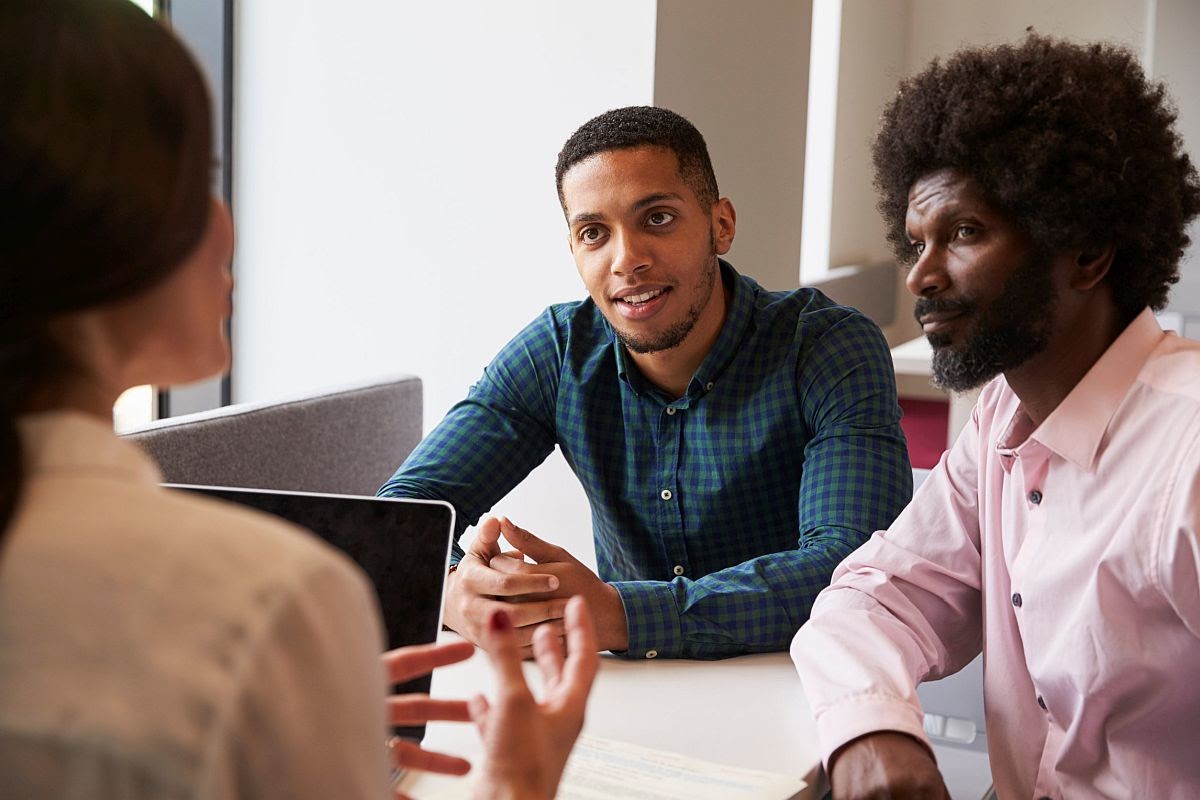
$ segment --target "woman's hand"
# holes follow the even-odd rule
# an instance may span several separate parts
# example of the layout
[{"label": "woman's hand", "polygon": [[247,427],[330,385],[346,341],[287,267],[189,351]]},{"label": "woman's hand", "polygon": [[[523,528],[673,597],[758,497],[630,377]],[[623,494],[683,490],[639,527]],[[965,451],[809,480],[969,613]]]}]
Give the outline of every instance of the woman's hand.
[{"label": "woman's hand", "polygon": [[[435,668],[463,661],[471,657],[475,647],[467,641],[446,643],[399,648],[383,655],[384,668],[391,684],[401,683],[432,672]],[[427,694],[396,694],[387,699],[389,723],[393,725],[421,725],[431,721],[471,721],[467,702],[459,700],[433,700]],[[394,737],[388,742],[395,767],[456,775],[466,774],[472,766],[466,759],[425,750],[415,742]]]},{"label": "woman's hand", "polygon": [[543,698],[539,701],[532,695],[523,675],[521,643],[509,617],[503,610],[492,613],[481,643],[490,658],[497,680],[496,696],[492,704],[480,695],[470,700],[470,713],[484,740],[487,760],[475,790],[476,798],[553,798],[573,744],[582,729],[588,696],[599,664],[593,623],[585,601],[577,595],[568,601],[565,613],[566,654],[563,642],[548,625],[538,628],[533,639],[533,653],[544,679]]}]

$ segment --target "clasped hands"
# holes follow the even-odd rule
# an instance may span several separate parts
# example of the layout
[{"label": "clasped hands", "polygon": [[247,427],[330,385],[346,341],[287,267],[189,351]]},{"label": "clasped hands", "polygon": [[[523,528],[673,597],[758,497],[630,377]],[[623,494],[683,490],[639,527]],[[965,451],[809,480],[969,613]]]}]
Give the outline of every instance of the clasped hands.
[{"label": "clasped hands", "polygon": [[[563,618],[567,598],[578,595],[585,599],[594,619],[598,649],[620,651],[628,649],[628,628],[623,604],[617,591],[564,549],[544,541],[504,517],[481,520],[475,539],[468,547],[456,570],[449,576],[446,593],[445,619],[448,626],[470,641],[482,644],[485,626],[495,610],[504,610],[512,621],[525,658],[531,657],[534,633],[540,628],[547,627],[558,637],[563,637]],[[499,541],[501,534],[514,549],[502,552]]]}]

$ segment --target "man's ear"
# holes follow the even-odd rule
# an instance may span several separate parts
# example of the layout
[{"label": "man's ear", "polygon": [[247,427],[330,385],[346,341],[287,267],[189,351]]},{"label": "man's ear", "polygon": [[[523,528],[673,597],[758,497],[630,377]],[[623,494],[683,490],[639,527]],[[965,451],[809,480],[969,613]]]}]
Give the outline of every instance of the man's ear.
[{"label": "man's ear", "polygon": [[736,228],[736,212],[731,201],[725,197],[721,197],[714,205],[712,211],[712,230],[715,250],[718,255],[725,255],[730,249],[734,239]]},{"label": "man's ear", "polygon": [[1111,245],[1107,245],[1101,248],[1089,248],[1079,252],[1076,257],[1070,283],[1071,287],[1078,291],[1089,291],[1099,284],[1110,270],[1115,254],[1115,248]]}]

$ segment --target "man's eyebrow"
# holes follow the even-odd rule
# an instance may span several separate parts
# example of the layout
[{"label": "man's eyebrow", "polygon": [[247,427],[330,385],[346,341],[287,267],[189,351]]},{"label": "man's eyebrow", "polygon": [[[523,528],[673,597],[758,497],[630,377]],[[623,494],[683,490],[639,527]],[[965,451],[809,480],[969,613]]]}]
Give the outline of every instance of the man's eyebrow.
[{"label": "man's eyebrow", "polygon": [[580,223],[598,222],[603,220],[603,215],[595,212],[582,212],[575,215],[570,218],[570,224],[573,225]]},{"label": "man's eyebrow", "polygon": [[659,202],[670,200],[679,201],[684,199],[676,193],[664,192],[662,193],[656,193],[643,197],[634,203],[631,210],[639,210]]},{"label": "man's eyebrow", "polygon": [[[637,211],[654,204],[665,201],[673,201],[682,202],[683,198],[679,194],[670,192],[661,192],[644,196],[631,205],[631,211]],[[603,221],[605,215],[595,212],[581,212],[570,217],[570,225]]]},{"label": "man's eyebrow", "polygon": [[[936,226],[945,224],[949,220],[955,220],[961,217],[978,217],[976,213],[970,210],[968,206],[956,202],[954,205],[938,208],[931,214],[922,219],[927,226],[931,225]],[[906,223],[905,228],[905,235],[911,240],[916,238]]]}]

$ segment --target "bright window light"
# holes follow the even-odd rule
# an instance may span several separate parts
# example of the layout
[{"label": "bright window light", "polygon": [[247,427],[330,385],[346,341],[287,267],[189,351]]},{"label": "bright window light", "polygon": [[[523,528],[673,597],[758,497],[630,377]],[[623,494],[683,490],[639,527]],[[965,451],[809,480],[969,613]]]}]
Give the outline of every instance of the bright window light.
[{"label": "bright window light", "polygon": [[120,395],[114,406],[113,413],[114,429],[118,432],[124,432],[147,424],[155,419],[155,408],[156,394],[154,388],[148,384],[128,389]]},{"label": "bright window light", "polygon": [[823,277],[830,268],[830,247],[838,81],[842,8],[842,0],[816,0],[813,4],[803,202],[800,278],[803,285]]}]

